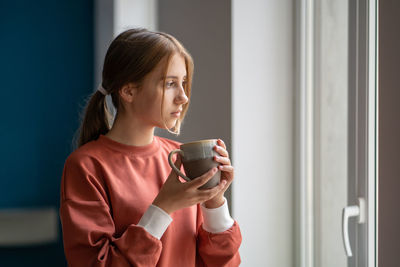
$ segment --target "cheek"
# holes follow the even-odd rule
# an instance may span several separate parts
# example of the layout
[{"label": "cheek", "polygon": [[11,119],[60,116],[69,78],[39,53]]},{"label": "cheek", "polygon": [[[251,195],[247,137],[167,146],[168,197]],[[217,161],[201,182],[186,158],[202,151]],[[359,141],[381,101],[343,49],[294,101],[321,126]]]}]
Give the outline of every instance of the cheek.
[{"label": "cheek", "polygon": [[153,121],[158,119],[160,116],[161,105],[160,101],[157,101],[157,99],[149,97],[150,98],[143,99],[134,104],[136,104],[136,105],[135,109],[137,114],[144,119]]},{"label": "cheek", "polygon": [[154,116],[152,117],[157,117],[157,118],[161,116],[161,104],[157,102],[158,103],[153,103],[152,105],[148,107],[149,111],[148,109],[149,114],[151,114]]},{"label": "cheek", "polygon": [[164,99],[164,103],[171,106],[173,104],[176,97],[176,92],[175,94],[174,90],[167,90],[165,93]]},{"label": "cheek", "polygon": [[145,105],[149,112],[153,113],[157,111],[159,112],[161,108],[161,98],[163,97],[156,94],[155,95],[149,96],[147,100]]}]

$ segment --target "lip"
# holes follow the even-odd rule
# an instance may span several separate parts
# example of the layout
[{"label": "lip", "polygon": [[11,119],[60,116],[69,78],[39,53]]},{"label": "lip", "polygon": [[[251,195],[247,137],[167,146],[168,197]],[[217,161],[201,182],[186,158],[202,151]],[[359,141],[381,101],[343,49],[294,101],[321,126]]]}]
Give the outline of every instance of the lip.
[{"label": "lip", "polygon": [[177,117],[181,116],[180,115],[182,110],[179,110],[177,111],[170,114]]},{"label": "lip", "polygon": [[180,109],[176,111],[171,113],[171,114],[180,113],[182,112],[182,109]]}]

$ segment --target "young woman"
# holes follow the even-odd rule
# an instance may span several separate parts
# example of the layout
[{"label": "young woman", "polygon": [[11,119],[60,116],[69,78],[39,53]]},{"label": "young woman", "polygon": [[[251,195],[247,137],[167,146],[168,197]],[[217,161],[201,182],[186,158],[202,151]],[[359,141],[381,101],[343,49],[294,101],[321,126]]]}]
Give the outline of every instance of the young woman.
[{"label": "young woman", "polygon": [[[238,266],[240,262],[239,249],[241,238],[239,226],[230,216],[224,194],[234,178],[234,173],[224,142],[220,139],[214,149],[221,155],[213,160],[220,162],[221,182],[217,187],[205,190],[197,189],[210,179],[217,170],[213,169],[190,182],[182,182],[168,164],[167,158],[170,151],[179,147],[180,143],[153,135],[155,127],[167,129],[177,134],[188,107],[193,73],[193,63],[189,54],[175,38],[165,33],[148,31],[144,29],[131,29],[122,33],[111,43],[105,58],[101,85],[88,102],[80,130],[78,147],[66,160],[62,179],[60,216],[62,224],[65,254],[70,266],[183,266]],[[112,128],[105,98],[110,94],[117,113]],[[176,167],[181,168],[180,157],[175,160]]]}]

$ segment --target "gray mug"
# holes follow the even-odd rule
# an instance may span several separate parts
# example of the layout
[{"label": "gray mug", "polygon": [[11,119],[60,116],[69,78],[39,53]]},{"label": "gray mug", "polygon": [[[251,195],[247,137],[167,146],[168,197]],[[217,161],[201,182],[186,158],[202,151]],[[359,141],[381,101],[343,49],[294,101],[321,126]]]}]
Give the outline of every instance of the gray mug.
[{"label": "gray mug", "polygon": [[[169,153],[168,160],[169,164],[174,171],[180,176],[187,181],[190,181],[202,175],[214,167],[218,167],[220,164],[214,160],[214,156],[220,156],[217,152],[212,149],[217,143],[217,139],[209,139],[207,140],[203,140],[187,143],[182,144],[179,149],[174,150]],[[212,188],[219,184],[221,175],[221,171],[218,169],[214,176],[205,184],[198,189],[207,189]],[[172,160],[172,157],[175,153],[179,153],[181,156],[182,164],[184,168],[186,175],[181,172],[175,165]]]}]

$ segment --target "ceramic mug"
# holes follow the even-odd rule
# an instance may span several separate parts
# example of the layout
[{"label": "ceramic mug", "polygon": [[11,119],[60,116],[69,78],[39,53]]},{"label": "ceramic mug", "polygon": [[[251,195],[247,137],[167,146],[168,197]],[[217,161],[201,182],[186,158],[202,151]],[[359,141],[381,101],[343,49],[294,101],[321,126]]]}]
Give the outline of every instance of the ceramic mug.
[{"label": "ceramic mug", "polygon": [[[220,156],[213,148],[217,143],[217,139],[209,139],[207,140],[203,140],[186,143],[180,145],[180,149],[178,149],[171,151],[168,157],[169,164],[174,171],[180,176],[187,181],[190,181],[202,175],[211,169],[220,165],[218,162],[214,161],[214,156]],[[214,187],[219,184],[221,175],[221,171],[218,169],[214,176],[205,184],[198,189],[208,189]],[[179,153],[181,156],[182,164],[184,168],[186,175],[181,172],[175,165],[172,160],[172,157],[175,153]]]}]

